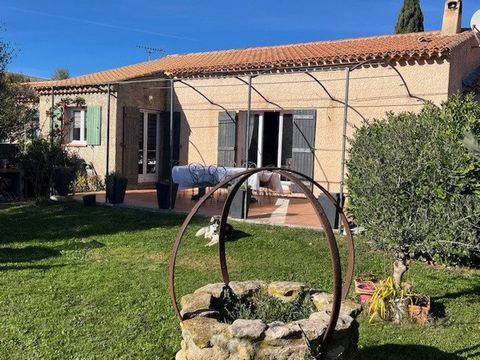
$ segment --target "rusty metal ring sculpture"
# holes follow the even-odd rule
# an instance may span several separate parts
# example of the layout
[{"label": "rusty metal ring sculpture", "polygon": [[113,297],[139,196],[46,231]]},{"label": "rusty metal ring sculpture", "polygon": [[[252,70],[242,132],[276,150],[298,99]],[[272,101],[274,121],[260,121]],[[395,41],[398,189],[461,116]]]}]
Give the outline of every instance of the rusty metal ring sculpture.
[{"label": "rusty metal ring sculpture", "polygon": [[[205,201],[219,189],[232,182],[236,182],[229,194],[224,205],[221,218],[219,238],[219,256],[222,275],[225,285],[228,286],[230,281],[228,271],[225,252],[225,228],[231,204],[236,193],[244,182],[252,175],[264,171],[269,171],[278,173],[291,181],[301,189],[312,205],[319,219],[325,233],[327,240],[333,268],[333,300],[329,323],[322,339],[322,344],[328,341],[334,331],[338,318],[341,304],[340,295],[342,293],[342,299],[346,299],[353,275],[354,259],[354,251],[352,235],[346,218],[340,206],[332,196],[317,182],[305,175],[289,169],[277,168],[258,168],[241,172],[221,182],[211,189],[200,199],[187,216],[179,230],[174,246],[170,261],[169,272],[170,298],[176,314],[180,321],[183,321],[176,298],[175,285],[175,270],[176,260],[181,242],[187,227]],[[302,177],[313,184],[323,192],[336,207],[344,224],[347,235],[349,255],[348,256],[348,268],[346,281],[342,292],[341,280],[341,271],[340,258],[337,243],[331,226],[326,216],[323,208],[319,203],[309,188],[300,180],[292,174]]]}]

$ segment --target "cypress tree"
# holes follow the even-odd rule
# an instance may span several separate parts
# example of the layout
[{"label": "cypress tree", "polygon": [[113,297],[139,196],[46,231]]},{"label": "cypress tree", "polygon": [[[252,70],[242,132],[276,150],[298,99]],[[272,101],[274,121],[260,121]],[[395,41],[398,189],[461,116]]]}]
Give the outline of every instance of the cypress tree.
[{"label": "cypress tree", "polygon": [[420,0],[404,0],[404,4],[395,27],[395,33],[397,34],[419,32],[424,32],[424,27],[423,23],[424,21],[424,17],[420,5]]}]

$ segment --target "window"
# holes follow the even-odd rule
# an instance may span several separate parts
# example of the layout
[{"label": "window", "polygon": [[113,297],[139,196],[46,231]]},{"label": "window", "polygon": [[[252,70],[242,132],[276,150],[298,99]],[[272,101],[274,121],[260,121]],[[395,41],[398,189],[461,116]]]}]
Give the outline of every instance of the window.
[{"label": "window", "polygon": [[72,143],[86,143],[87,137],[87,129],[86,114],[86,110],[82,109],[71,109],[71,122],[70,127],[71,125],[70,137]]}]

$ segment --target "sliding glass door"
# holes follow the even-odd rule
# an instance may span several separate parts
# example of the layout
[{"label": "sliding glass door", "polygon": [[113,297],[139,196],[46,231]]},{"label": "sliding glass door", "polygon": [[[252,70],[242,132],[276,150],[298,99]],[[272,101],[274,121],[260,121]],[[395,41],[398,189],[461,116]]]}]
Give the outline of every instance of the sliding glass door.
[{"label": "sliding glass door", "polygon": [[138,182],[154,182],[158,180],[159,146],[159,114],[150,112],[141,112],[139,121],[138,152]]},{"label": "sliding glass door", "polygon": [[293,119],[293,114],[290,112],[260,112],[251,114],[249,127],[250,131],[248,139],[249,149],[249,162],[253,163],[258,167],[273,166],[290,168],[292,160]]}]

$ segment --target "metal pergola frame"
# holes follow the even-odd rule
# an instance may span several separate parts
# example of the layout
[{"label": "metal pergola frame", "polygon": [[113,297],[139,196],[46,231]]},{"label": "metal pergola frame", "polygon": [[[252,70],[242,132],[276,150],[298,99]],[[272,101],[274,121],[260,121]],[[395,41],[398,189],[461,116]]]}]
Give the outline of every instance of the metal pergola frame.
[{"label": "metal pergola frame", "polygon": [[[359,62],[331,64],[315,64],[304,66],[278,67],[266,67],[262,69],[239,71],[235,73],[196,73],[178,77],[174,76],[157,77],[119,81],[92,85],[107,87],[107,137],[105,166],[107,175],[109,170],[110,134],[110,114],[112,86],[128,84],[147,84],[153,82],[168,82],[169,86],[156,87],[152,88],[169,90],[170,97],[170,117],[169,121],[170,137],[169,161],[170,169],[173,167],[173,140],[174,114],[175,82],[180,83],[193,90],[205,99],[208,103],[230,113],[225,107],[211,100],[197,88],[185,81],[190,80],[197,80],[226,78],[237,79],[248,87],[247,94],[247,120],[245,126],[245,164],[248,164],[248,137],[252,107],[252,90],[256,93],[266,102],[282,110],[281,106],[266,98],[259,90],[254,87],[253,80],[259,76],[304,73],[315,81],[324,91],[331,100],[343,104],[344,109],[341,147],[340,182],[340,207],[344,207],[345,193],[344,189],[345,181],[346,149],[349,109],[351,109],[364,119],[363,115],[349,104],[350,82],[350,76],[353,71],[366,66],[380,65],[389,67],[394,70],[403,83],[408,97],[425,102],[425,99],[416,96],[411,93],[407,84],[400,71],[389,61],[382,59],[372,59]],[[321,81],[311,74],[317,72],[338,71],[345,70],[345,92],[343,101],[335,98],[331,95]],[[73,87],[71,86],[51,86],[52,112],[54,105],[55,90]],[[172,197],[172,180],[170,171],[170,198]],[[241,77],[248,77],[247,81]],[[53,114],[51,124],[53,128]]]}]

